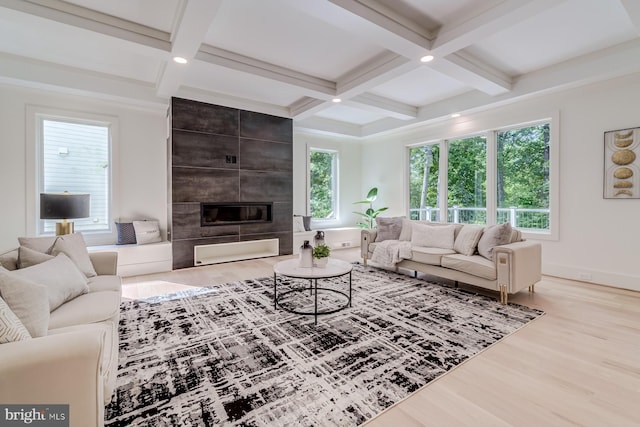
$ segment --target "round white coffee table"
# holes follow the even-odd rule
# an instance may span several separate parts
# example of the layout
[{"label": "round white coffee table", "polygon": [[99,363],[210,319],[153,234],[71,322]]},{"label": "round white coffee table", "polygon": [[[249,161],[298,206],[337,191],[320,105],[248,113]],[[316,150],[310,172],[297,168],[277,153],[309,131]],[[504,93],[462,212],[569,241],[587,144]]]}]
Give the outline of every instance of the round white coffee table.
[{"label": "round white coffee table", "polygon": [[[315,292],[314,311],[304,311],[291,309],[280,305],[280,308],[288,312],[304,315],[314,315],[314,320],[317,325],[317,315],[330,314],[351,306],[352,286],[352,280],[351,276],[352,268],[352,264],[338,259],[329,258],[327,265],[323,268],[317,267],[300,267],[298,258],[279,262],[273,266],[274,274],[274,309],[278,308],[280,299],[293,293],[309,291],[312,296]],[[346,298],[346,304],[331,309],[318,311],[318,292],[334,293]],[[278,284],[277,275],[291,278],[306,279],[310,280],[310,285],[308,289],[293,289],[281,292],[279,296],[277,292]],[[339,290],[325,287],[318,287],[318,279],[325,279],[343,276],[349,274],[349,287],[348,294]]]}]

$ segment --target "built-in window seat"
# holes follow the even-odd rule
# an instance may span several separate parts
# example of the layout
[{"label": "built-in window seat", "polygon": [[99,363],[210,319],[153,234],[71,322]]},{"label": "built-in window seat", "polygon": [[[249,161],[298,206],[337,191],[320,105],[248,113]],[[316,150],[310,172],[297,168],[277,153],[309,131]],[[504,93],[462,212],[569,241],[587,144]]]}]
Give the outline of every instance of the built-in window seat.
[{"label": "built-in window seat", "polygon": [[111,245],[91,246],[87,247],[90,252],[107,251],[118,251],[117,274],[123,277],[155,273],[166,272],[172,270],[172,247],[171,242],[167,241],[140,245],[136,244],[122,245]]}]

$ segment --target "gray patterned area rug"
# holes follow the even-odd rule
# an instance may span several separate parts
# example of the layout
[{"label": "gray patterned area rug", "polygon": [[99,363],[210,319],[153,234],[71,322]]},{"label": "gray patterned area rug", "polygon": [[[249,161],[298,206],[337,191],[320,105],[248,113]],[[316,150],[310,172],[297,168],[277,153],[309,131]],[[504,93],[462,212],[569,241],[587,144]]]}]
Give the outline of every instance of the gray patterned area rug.
[{"label": "gray patterned area rug", "polygon": [[[541,315],[541,311],[513,304],[503,306],[494,299],[355,263],[353,273],[353,305],[339,312],[319,317],[318,324],[314,325],[313,317],[288,313],[273,306],[273,277],[260,278],[173,294],[151,299],[122,302],[121,308],[119,369],[116,392],[105,412],[107,426],[353,426],[361,424],[431,381]],[[348,290],[348,276],[329,280],[328,286]],[[329,299],[320,302],[326,304],[343,303]],[[306,281],[289,286],[308,286]]]}]

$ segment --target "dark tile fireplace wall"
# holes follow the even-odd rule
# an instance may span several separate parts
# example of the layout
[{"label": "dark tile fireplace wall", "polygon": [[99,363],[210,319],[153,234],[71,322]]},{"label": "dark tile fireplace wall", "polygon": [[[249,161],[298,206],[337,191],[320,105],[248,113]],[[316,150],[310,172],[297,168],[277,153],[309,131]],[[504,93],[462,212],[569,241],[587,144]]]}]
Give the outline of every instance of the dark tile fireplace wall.
[{"label": "dark tile fireplace wall", "polygon": [[[193,247],[199,245],[279,238],[280,255],[292,254],[292,230],[293,204],[292,147],[293,139],[292,120],[284,118],[173,97],[169,114],[171,130],[169,141],[170,211],[169,238],[172,242],[174,269],[194,266]],[[201,226],[200,202],[226,203],[233,202],[272,202],[272,222],[209,226]]]}]

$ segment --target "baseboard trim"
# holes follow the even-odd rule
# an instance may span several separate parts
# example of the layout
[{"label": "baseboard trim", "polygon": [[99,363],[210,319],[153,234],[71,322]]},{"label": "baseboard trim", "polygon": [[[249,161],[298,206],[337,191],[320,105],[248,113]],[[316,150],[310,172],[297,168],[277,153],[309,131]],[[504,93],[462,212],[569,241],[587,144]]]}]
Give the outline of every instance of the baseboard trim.
[{"label": "baseboard trim", "polygon": [[611,272],[595,270],[583,268],[553,264],[549,264],[545,263],[542,268],[542,273],[546,275],[573,280],[597,284],[635,291],[640,291],[640,276],[623,275]]}]

